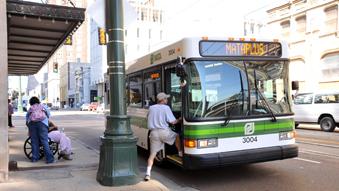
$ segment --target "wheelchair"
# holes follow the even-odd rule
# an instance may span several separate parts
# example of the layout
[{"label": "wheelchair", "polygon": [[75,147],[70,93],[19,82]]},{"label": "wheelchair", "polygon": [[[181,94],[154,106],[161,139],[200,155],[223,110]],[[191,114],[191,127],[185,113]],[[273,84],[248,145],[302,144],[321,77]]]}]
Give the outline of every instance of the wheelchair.
[{"label": "wheelchair", "polygon": [[[27,158],[31,160],[32,158],[32,150],[31,137],[28,137],[25,142],[24,145],[24,152]],[[48,141],[50,148],[54,156],[57,152],[59,155],[58,149],[59,151],[59,144],[55,142],[53,142],[49,137]],[[40,155],[39,159],[42,159],[44,156],[44,152],[43,147],[41,144],[39,147],[39,155]]]}]

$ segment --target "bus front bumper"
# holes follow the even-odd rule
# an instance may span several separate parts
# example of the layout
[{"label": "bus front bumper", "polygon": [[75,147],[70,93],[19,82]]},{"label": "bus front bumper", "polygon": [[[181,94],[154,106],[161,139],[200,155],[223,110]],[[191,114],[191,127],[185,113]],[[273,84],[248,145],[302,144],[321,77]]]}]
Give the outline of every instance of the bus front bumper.
[{"label": "bus front bumper", "polygon": [[279,146],[255,149],[228,152],[211,154],[193,155],[184,155],[184,169],[200,169],[214,167],[229,166],[234,165],[251,163],[269,161],[275,160],[279,160],[296,157],[298,156],[298,147],[295,143],[294,145]]}]

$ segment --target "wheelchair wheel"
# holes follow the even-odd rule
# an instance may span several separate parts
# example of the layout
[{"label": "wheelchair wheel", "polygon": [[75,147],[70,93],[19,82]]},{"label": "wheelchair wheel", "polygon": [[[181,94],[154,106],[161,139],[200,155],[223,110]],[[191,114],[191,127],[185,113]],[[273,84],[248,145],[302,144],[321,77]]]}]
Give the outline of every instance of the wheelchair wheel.
[{"label": "wheelchair wheel", "polygon": [[32,159],[32,148],[31,139],[32,138],[28,137],[25,142],[24,145],[24,152],[26,156],[28,159]]},{"label": "wheelchair wheel", "polygon": [[[24,145],[24,152],[26,156],[28,159],[32,159],[32,148],[31,137],[28,137],[25,142]],[[58,143],[54,142],[49,139],[49,145],[51,150],[54,156],[57,152],[58,154],[58,147],[59,147]],[[42,159],[44,156],[43,146],[41,145],[40,144],[39,151],[39,159]]]}]

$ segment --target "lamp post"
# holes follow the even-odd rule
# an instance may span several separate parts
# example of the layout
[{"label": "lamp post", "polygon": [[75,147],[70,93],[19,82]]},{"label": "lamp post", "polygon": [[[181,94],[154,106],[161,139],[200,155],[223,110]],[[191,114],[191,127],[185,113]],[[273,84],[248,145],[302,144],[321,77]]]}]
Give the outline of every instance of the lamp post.
[{"label": "lamp post", "polygon": [[126,111],[125,78],[125,64],[124,45],[123,12],[123,0],[105,0],[105,7],[106,29],[108,34],[107,51],[107,56],[108,68],[107,72],[109,76],[110,88],[110,115],[106,117],[106,128],[104,134],[101,138],[102,143],[100,147],[100,157],[99,166],[96,179],[101,184],[105,186],[115,186],[135,184],[137,181],[138,170],[137,161],[137,155],[136,144],[137,138],[133,136],[130,126],[130,121]]}]

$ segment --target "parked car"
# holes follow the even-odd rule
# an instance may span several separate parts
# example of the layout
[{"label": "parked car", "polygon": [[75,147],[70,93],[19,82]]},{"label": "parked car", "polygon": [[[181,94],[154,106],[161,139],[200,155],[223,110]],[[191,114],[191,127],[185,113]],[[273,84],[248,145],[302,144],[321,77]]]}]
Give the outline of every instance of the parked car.
[{"label": "parked car", "polygon": [[96,111],[99,104],[98,102],[91,102],[91,104],[89,106],[89,111]]},{"label": "parked car", "polygon": [[301,123],[315,123],[320,124],[321,130],[329,132],[333,132],[336,126],[339,127],[339,91],[335,92],[329,92],[307,93],[301,93],[295,96],[293,110],[294,108],[296,127]]},{"label": "parked car", "polygon": [[89,111],[89,108],[90,104],[89,103],[85,103],[80,106],[80,111]]}]

